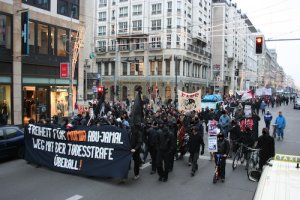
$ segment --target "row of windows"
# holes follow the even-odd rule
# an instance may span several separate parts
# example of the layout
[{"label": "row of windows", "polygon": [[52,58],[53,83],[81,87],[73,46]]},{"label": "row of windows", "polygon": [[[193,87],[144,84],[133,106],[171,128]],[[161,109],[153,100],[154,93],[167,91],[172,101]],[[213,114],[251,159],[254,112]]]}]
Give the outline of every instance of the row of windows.
[{"label": "row of windows", "polygon": [[[155,20],[151,20],[151,30],[155,31],[156,30],[162,30],[162,21],[161,19],[157,19]],[[143,23],[142,20],[135,20],[133,21],[132,22],[132,31],[141,31],[143,27]],[[118,32],[120,33],[124,33],[128,32],[129,27],[128,24],[130,23],[126,22],[119,22],[118,25]],[[102,36],[107,34],[107,26],[98,26],[98,36]],[[167,18],[167,28],[172,28],[172,18]],[[182,26],[182,20],[181,18],[177,18],[177,28],[181,28]],[[116,32],[115,28],[116,30],[115,24],[113,24],[110,26],[111,34],[115,34]],[[189,23],[187,23],[187,32],[190,33],[191,33],[191,31],[192,25]]]},{"label": "row of windows", "polygon": [[[71,17],[77,19],[79,19],[79,7],[80,1],[78,0],[57,0],[57,13],[66,16]],[[51,4],[51,0],[22,0],[23,3],[40,8],[46,10],[50,11]]]},{"label": "row of windows", "polygon": [[[156,4],[152,4],[151,7],[151,14],[154,15],[161,14],[162,12],[162,3],[158,3]],[[137,16],[142,15],[142,4],[137,4],[139,5],[133,5],[132,8],[132,14],[133,16]],[[124,6],[119,8],[119,16],[117,17],[128,17],[128,6]],[[106,19],[106,12],[100,12],[99,15],[99,21],[105,21]],[[167,11],[168,13],[172,12],[172,2],[168,2],[167,7]],[[188,10],[184,12],[187,13],[189,18],[191,18],[190,12],[191,14],[192,10],[190,7],[187,8]],[[177,3],[177,12],[181,12],[181,3]],[[114,10],[112,10],[112,19],[114,20],[116,17],[116,11]],[[103,4],[98,4],[101,5],[105,5]]]}]

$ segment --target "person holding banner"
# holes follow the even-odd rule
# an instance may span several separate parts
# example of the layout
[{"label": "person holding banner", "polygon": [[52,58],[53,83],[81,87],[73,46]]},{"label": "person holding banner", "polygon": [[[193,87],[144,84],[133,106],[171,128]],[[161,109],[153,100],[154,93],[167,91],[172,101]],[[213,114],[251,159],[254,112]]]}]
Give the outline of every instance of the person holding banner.
[{"label": "person holding banner", "polygon": [[230,145],[228,140],[226,139],[225,138],[223,133],[221,131],[218,135],[217,148],[217,153],[214,154],[215,158],[215,163],[217,166],[217,154],[221,154],[222,155],[221,166],[221,181],[224,182],[225,180],[225,173],[226,159],[229,153],[230,149]]}]

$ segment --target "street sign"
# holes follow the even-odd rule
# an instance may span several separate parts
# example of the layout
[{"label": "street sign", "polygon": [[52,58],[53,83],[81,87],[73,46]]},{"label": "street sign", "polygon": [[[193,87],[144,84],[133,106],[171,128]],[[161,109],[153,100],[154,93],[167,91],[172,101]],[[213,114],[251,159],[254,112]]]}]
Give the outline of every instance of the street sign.
[{"label": "street sign", "polygon": [[92,87],[93,93],[96,93],[97,91],[97,87],[95,86]]},{"label": "street sign", "polygon": [[60,63],[60,78],[69,78],[69,63]]}]

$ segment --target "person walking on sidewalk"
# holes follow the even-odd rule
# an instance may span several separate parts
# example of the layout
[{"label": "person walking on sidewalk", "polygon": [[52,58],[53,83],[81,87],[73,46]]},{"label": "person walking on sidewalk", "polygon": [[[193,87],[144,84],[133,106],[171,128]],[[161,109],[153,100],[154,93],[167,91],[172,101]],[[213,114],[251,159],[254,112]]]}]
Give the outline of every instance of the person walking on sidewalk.
[{"label": "person walking on sidewalk", "polygon": [[279,115],[277,117],[275,121],[275,123],[277,126],[277,136],[278,136],[277,138],[278,140],[282,139],[283,141],[284,135],[284,130],[286,126],[286,121],[284,116],[282,115],[282,111],[279,111]]}]

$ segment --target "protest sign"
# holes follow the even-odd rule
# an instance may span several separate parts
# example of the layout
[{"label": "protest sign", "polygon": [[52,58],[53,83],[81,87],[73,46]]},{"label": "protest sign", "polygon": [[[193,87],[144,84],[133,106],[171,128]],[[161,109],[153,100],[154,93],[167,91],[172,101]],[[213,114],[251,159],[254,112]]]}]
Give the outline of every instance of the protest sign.
[{"label": "protest sign", "polygon": [[208,136],[208,151],[211,152],[216,152],[218,151],[217,146],[217,136]]},{"label": "protest sign", "polygon": [[98,127],[93,127],[79,126],[71,130],[66,130],[54,125],[39,125],[29,124],[25,129],[25,159],[30,162],[51,168],[59,171],[90,176],[124,178],[126,178],[128,174],[129,163],[131,159],[131,148],[127,131],[110,125]]},{"label": "protest sign", "polygon": [[201,111],[201,90],[198,91],[193,93],[187,93],[180,90],[178,90],[178,109],[179,111],[183,111],[187,112],[195,110],[196,111]]}]

